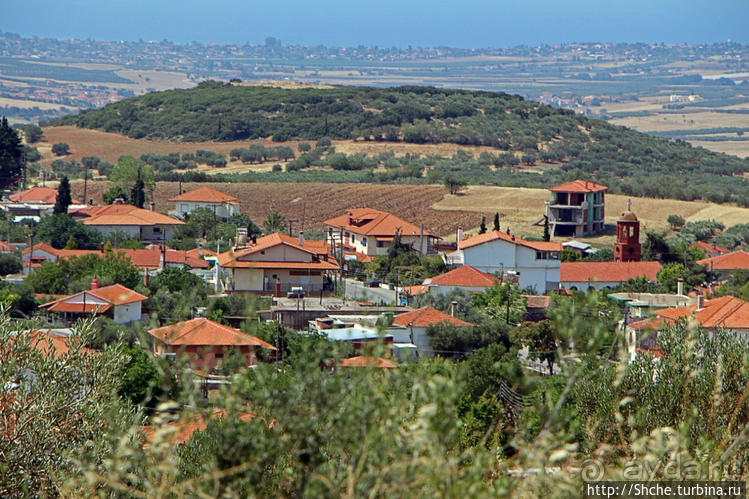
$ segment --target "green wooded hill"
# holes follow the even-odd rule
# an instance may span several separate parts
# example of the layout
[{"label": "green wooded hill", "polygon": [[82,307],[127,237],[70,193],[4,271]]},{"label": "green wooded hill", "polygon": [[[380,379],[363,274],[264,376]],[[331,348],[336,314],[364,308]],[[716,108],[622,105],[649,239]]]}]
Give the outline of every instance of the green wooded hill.
[{"label": "green wooded hill", "polygon": [[[251,140],[272,136],[275,141],[314,140],[322,138],[421,143],[450,143],[491,146],[497,149],[497,155],[484,155],[483,160],[462,158],[449,165],[438,165],[442,175],[463,176],[468,182],[548,187],[549,182],[584,177],[608,185],[612,191],[641,196],[733,202],[749,206],[749,184],[741,176],[749,170],[749,160],[692,147],[684,141],[656,137],[502,93],[415,87],[372,88],[365,87],[304,88],[292,89],[240,86],[209,81],[191,89],[156,92],[46,123],[52,125],[74,125],[146,139],[185,142]],[[560,165],[542,174],[518,172],[518,160],[508,153],[521,151],[522,165],[541,163]],[[410,181],[420,181],[422,169]]]}]

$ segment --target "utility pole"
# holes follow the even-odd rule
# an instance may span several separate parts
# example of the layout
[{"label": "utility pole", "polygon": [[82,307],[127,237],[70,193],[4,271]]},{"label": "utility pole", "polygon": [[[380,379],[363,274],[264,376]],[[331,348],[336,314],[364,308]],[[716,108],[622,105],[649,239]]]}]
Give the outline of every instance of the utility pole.
[{"label": "utility pole", "polygon": [[88,169],[88,162],[84,162],[84,179],[83,200],[83,205],[87,205],[87,191]]},{"label": "utility pole", "polygon": [[27,171],[26,165],[27,161],[26,156],[26,146],[24,145],[21,152],[22,170],[22,190],[25,191],[26,189],[27,176],[26,169]]}]

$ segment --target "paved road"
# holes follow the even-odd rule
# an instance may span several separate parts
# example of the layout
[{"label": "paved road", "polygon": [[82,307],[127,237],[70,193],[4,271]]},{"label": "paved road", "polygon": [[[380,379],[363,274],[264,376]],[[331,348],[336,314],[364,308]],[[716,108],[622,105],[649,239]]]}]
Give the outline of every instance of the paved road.
[{"label": "paved road", "polygon": [[379,287],[375,288],[370,288],[366,286],[362,282],[352,279],[344,279],[345,285],[345,296],[348,298],[357,299],[361,299],[364,294],[367,300],[377,304],[381,303],[388,304],[395,302],[395,290],[387,290]]}]

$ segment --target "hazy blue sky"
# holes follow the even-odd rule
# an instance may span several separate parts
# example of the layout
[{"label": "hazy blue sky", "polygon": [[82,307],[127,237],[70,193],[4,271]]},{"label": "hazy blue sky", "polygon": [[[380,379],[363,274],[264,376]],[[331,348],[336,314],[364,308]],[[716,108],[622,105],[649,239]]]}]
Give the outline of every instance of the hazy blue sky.
[{"label": "hazy blue sky", "polygon": [[155,40],[256,43],[263,42],[267,36],[275,36],[287,44],[413,46],[497,47],[578,41],[633,41],[679,43],[696,43],[732,40],[749,44],[749,0],[462,0],[458,1],[410,0],[201,0],[0,0],[0,30],[22,34],[59,38],[89,38],[111,40]]}]

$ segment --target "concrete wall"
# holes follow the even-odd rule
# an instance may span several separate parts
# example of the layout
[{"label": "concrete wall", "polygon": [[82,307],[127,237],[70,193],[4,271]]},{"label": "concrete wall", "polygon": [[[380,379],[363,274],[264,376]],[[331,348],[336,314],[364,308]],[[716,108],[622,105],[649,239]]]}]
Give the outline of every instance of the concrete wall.
[{"label": "concrete wall", "polygon": [[142,302],[140,301],[114,307],[114,321],[123,324],[141,320],[142,316]]}]

